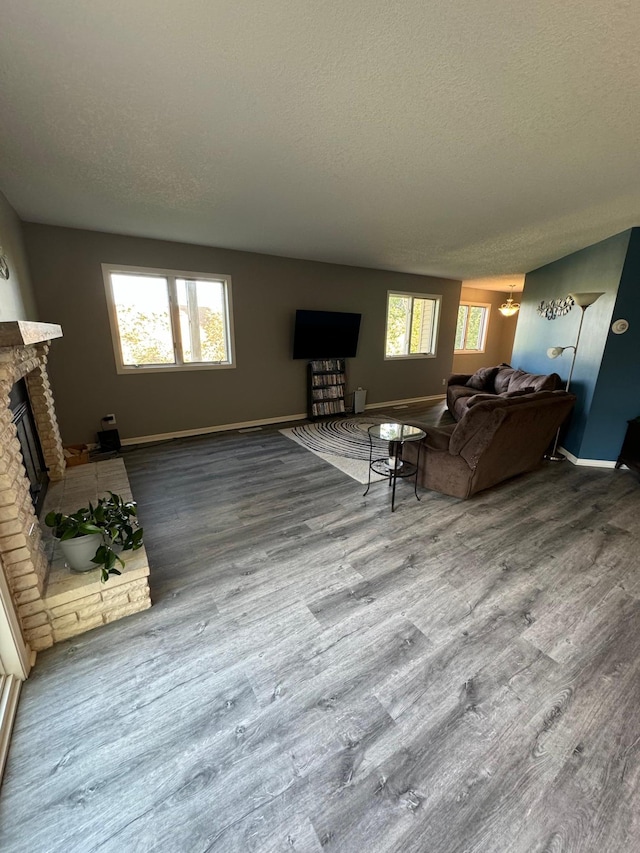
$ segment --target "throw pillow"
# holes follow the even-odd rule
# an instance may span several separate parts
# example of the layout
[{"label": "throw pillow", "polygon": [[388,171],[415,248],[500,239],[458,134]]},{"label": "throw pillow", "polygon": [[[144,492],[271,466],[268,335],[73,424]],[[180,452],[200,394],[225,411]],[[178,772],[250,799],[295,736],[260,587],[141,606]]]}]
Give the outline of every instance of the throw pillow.
[{"label": "throw pillow", "polygon": [[498,369],[497,367],[487,367],[478,369],[469,379],[466,383],[466,386],[479,391],[483,391],[494,392],[493,381]]}]

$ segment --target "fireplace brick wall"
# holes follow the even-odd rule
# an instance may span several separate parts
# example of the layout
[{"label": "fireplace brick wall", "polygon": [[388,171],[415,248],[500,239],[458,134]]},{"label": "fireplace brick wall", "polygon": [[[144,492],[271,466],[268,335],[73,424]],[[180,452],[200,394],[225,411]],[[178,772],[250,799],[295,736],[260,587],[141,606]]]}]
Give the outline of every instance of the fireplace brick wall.
[{"label": "fireplace brick wall", "polygon": [[19,440],[10,405],[10,392],[17,381],[25,379],[34,420],[51,483],[43,505],[57,511],[68,512],[112,490],[132,499],[124,462],[120,459],[89,464],[67,470],[47,369],[50,339],[62,336],[58,326],[20,321],[0,323],[0,570],[4,573],[25,641],[33,651],[43,650],[58,642],[151,606],[148,580],[149,568],[144,547],[125,556],[121,575],[110,579],[108,589],[101,584],[97,571],[73,576],[69,571],[49,530],[41,527],[35,513]]},{"label": "fireplace brick wall", "polygon": [[63,478],[65,469],[65,463],[62,443],[55,411],[53,396],[46,367],[46,352],[34,370],[25,375],[32,410],[50,480],[54,482]]},{"label": "fireplace brick wall", "polygon": [[43,596],[48,566],[48,561],[41,543],[41,530],[32,503],[19,441],[9,405],[9,395],[14,384],[21,379],[25,378],[49,476],[53,482],[64,477],[65,461],[47,372],[48,342],[34,344],[0,348],[0,559],[4,568],[25,639],[33,650],[41,650],[53,644],[53,633],[46,614]]}]

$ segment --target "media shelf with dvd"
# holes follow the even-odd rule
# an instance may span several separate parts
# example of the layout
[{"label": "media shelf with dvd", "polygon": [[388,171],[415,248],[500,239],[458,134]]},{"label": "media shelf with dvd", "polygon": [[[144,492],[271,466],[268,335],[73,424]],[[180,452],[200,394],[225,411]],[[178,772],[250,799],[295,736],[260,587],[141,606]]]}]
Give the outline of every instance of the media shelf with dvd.
[{"label": "media shelf with dvd", "polygon": [[345,391],[346,385],[345,360],[341,358],[317,359],[310,362],[308,366],[308,413],[310,418],[325,417],[345,413]]}]

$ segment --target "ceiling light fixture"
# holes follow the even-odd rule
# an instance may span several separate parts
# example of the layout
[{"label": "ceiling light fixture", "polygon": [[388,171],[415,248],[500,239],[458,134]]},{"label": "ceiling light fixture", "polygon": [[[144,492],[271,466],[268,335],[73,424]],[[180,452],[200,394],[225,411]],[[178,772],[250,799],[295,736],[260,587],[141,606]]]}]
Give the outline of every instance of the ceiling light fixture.
[{"label": "ceiling light fixture", "polygon": [[511,292],[506,302],[502,304],[499,308],[500,313],[504,316],[509,317],[514,315],[518,312],[520,308],[520,304],[513,301],[513,290],[516,285],[509,285]]}]

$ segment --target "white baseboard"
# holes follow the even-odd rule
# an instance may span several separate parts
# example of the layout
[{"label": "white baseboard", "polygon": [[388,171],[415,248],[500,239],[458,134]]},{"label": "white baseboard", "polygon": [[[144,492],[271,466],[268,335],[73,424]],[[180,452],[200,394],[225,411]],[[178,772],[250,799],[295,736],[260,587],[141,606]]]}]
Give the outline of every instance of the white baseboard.
[{"label": "white baseboard", "polygon": [[368,404],[365,406],[365,410],[383,408],[393,406],[423,402],[440,401],[445,399],[445,395],[443,393],[438,395],[426,396],[388,401]]},{"label": "white baseboard", "polygon": [[232,423],[164,433],[127,438],[121,440],[122,445],[131,445],[155,442],[185,437],[191,437],[206,434],[247,428],[248,427],[259,426],[290,421],[303,420],[307,418],[307,413],[268,418],[243,422]]},{"label": "white baseboard", "polygon": [[[584,466],[612,469],[615,468],[616,462],[608,460],[601,460],[578,458],[560,445],[558,449],[573,465]],[[627,466],[621,466],[626,469]]]},{"label": "white baseboard", "polygon": [[[122,445],[127,446],[169,440],[173,439],[248,428],[252,427],[306,419],[309,416],[305,413],[254,420],[243,422],[231,423],[185,430],[126,438],[121,440]],[[366,410],[388,407],[396,405],[445,400],[445,395],[434,395],[367,404]]]}]

